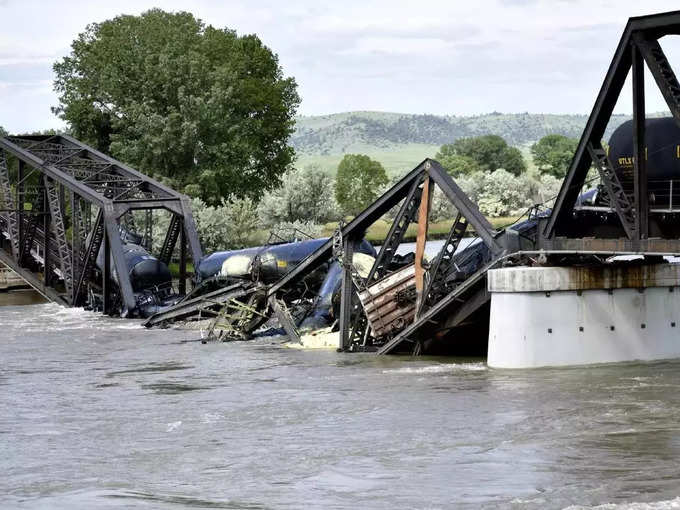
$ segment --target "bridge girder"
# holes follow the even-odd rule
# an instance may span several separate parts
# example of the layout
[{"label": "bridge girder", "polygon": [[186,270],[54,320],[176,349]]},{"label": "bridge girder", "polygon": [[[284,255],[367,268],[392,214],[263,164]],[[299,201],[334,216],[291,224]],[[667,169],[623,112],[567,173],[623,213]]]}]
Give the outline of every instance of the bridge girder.
[{"label": "bridge girder", "polygon": [[[153,219],[151,211],[162,209],[171,213],[171,224],[179,231],[171,246],[164,246],[165,259],[169,259],[179,238],[180,270],[180,293],[185,292],[187,254],[196,262],[201,259],[202,253],[188,197],[67,135],[49,136],[10,136],[0,139],[0,235],[0,248],[3,252],[3,260],[52,299],[58,294],[60,301],[73,306],[82,306],[88,286],[95,286],[103,291],[104,312],[110,313],[115,288],[120,301],[119,311],[123,315],[134,314],[137,305],[123,251],[121,236],[122,223],[136,211],[146,211],[144,235],[150,236]],[[104,262],[100,278],[93,269],[101,247],[103,247]],[[9,159],[17,162],[12,169],[9,164],[1,165]],[[105,276],[110,273],[115,276],[115,283]],[[149,247],[150,239],[144,239]],[[111,260],[113,268],[108,267]]]}]

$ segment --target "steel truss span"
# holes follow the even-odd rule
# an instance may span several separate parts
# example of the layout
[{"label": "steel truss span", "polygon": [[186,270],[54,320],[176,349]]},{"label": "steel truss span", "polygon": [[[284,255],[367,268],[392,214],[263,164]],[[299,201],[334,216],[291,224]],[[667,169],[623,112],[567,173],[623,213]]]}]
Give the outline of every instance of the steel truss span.
[{"label": "steel truss span", "polygon": [[[650,215],[648,184],[647,158],[637,156],[646,153],[645,90],[644,67],[648,68],[674,119],[680,124],[680,84],[659,42],[665,36],[680,34],[680,11],[630,18],[624,30],[563,183],[550,217],[542,222],[539,240],[544,247],[551,249],[559,244],[559,238],[603,237],[578,225],[579,221],[575,220],[574,209],[590,168],[594,166],[599,172],[603,190],[608,195],[610,205],[618,220],[618,231],[606,234],[608,238],[619,237],[627,240],[627,249],[643,250],[647,239],[654,237],[668,237],[668,229],[659,223],[659,216]],[[632,80],[633,132],[633,181],[622,186],[614,170],[614,166],[602,147],[602,139],[607,125],[629,74]]]},{"label": "steel truss span", "polygon": [[[185,295],[188,257],[197,263],[202,254],[188,198],[151,178],[67,135],[49,136],[10,136],[0,139],[0,259],[48,299],[69,306],[93,306],[109,314],[137,316],[142,314],[142,301],[150,299],[161,290],[149,288],[140,293],[139,284],[131,279],[125,251],[131,236],[148,251],[152,251],[152,238],[156,213],[171,216],[158,259],[168,264],[173,256],[179,260],[179,284],[174,294]],[[173,293],[172,289],[163,289],[164,294]]]}]

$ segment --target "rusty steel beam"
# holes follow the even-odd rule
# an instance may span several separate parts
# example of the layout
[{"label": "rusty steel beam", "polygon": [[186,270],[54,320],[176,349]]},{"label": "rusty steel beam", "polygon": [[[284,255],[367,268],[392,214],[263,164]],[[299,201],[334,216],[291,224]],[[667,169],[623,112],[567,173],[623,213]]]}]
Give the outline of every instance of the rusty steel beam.
[{"label": "rusty steel beam", "polygon": [[425,270],[424,263],[425,250],[427,239],[431,198],[431,179],[428,174],[424,181],[420,205],[418,212],[418,226],[416,240],[415,263],[415,275],[416,303],[416,309],[419,309],[423,299]]}]

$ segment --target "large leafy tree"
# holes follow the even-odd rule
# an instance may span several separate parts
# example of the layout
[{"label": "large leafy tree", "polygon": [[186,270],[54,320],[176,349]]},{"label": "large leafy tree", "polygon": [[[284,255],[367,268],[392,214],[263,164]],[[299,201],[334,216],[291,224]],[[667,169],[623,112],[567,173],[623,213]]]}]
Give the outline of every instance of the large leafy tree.
[{"label": "large leafy tree", "polygon": [[557,134],[551,134],[543,137],[531,147],[531,151],[535,165],[543,172],[559,178],[564,177],[576,150],[578,143],[577,139]]},{"label": "large leafy tree", "polygon": [[61,103],[53,111],[68,123],[74,135],[144,171],[156,175],[213,205],[230,196],[257,196],[279,184],[281,175],[288,167],[295,155],[286,142],[294,127],[294,115],[300,100],[294,79],[284,77],[276,55],[254,35],[238,36],[234,31],[205,25],[188,12],[170,13],[155,8],[138,16],[123,15],[107,21],[89,25],[72,44],[71,54],[55,64],[55,87]]},{"label": "large leafy tree", "polygon": [[483,136],[457,139],[453,144],[448,144],[441,147],[439,154],[455,155],[459,157],[457,164],[462,165],[462,158],[476,162],[481,170],[493,172],[501,167],[514,175],[519,175],[526,171],[526,164],[521,153],[517,148],[509,146],[502,137],[495,135],[485,135]]},{"label": "large leafy tree", "polygon": [[455,177],[472,174],[481,170],[479,163],[476,160],[469,156],[458,154],[453,144],[446,144],[441,146],[440,150],[435,156],[435,158],[449,174]]},{"label": "large leafy tree", "polygon": [[0,137],[8,136],[6,135],[8,134],[7,132],[1,125],[0,128]]},{"label": "large leafy tree", "polygon": [[345,154],[338,167],[336,182],[336,200],[345,212],[351,214],[357,214],[377,199],[381,192],[381,188],[387,184],[388,180],[385,170],[380,162],[373,160],[366,155],[356,154]]}]

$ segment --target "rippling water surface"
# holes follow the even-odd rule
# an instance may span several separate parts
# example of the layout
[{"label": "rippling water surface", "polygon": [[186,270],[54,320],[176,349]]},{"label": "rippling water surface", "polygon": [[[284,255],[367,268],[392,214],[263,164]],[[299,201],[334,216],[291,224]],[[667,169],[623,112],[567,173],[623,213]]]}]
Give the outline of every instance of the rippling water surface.
[{"label": "rippling water surface", "polygon": [[242,343],[201,345],[198,332],[145,330],[135,321],[115,320],[50,304],[0,308],[0,507],[7,508],[406,508],[589,508],[680,508],[680,379],[680,363],[635,364],[552,370],[504,371],[487,369],[482,360],[378,357],[371,355],[288,349],[271,339]]}]

